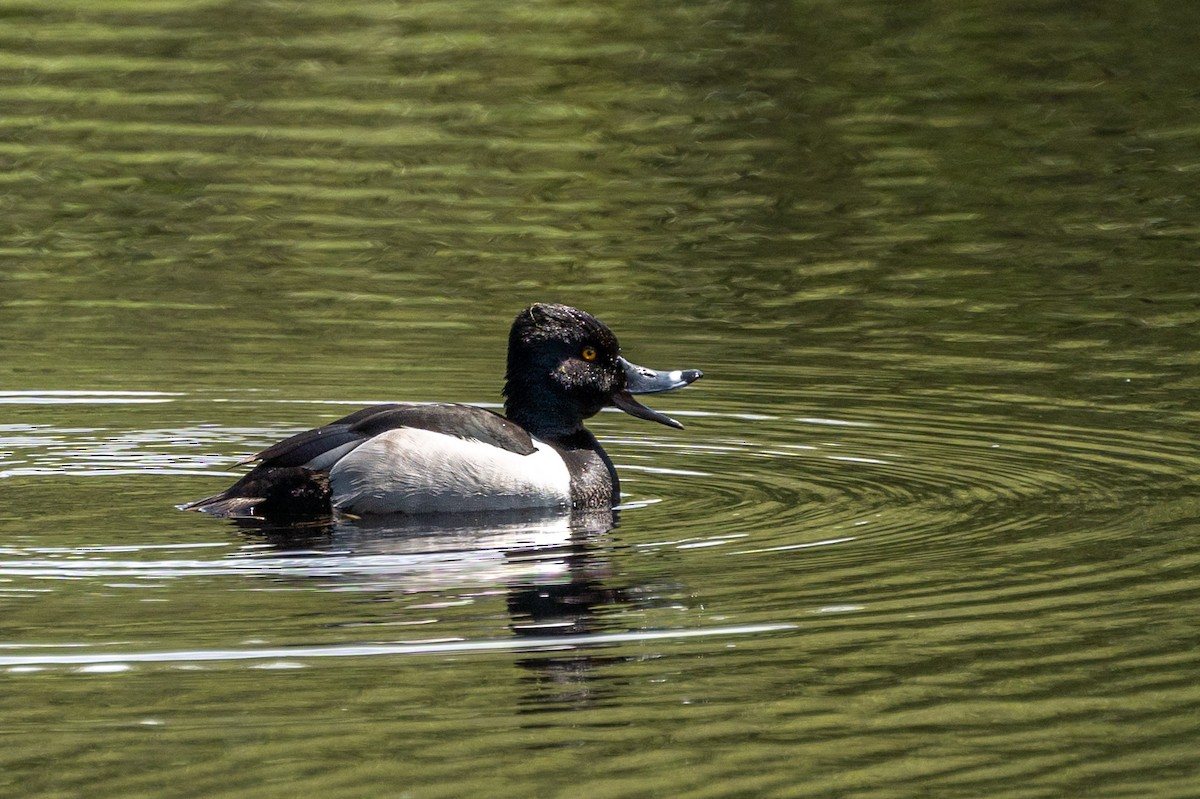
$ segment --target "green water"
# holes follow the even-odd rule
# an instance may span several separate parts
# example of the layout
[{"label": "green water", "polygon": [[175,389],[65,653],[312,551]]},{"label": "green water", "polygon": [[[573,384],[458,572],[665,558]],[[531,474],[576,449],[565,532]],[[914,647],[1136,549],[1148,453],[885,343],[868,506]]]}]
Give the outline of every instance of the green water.
[{"label": "green water", "polygon": [[[1200,291],[1196,278],[1200,6],[1161,3],[949,2],[223,2],[0,2],[0,684],[0,794],[24,797],[989,797],[1179,797],[1200,793],[1200,496]],[[683,432],[604,412],[591,425],[617,463],[626,497],[617,521],[353,522],[285,538],[174,509],[231,482],[237,460],[285,435],[385,399],[498,403],[509,320],[533,300],[575,303],[610,323],[632,360],[657,368],[703,368],[705,380],[650,403],[685,423]]]}]

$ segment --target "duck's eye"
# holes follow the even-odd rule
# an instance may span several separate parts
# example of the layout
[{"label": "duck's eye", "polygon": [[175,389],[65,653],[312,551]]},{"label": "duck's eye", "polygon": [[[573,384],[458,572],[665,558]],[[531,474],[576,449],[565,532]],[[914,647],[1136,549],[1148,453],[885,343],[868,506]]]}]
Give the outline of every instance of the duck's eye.
[{"label": "duck's eye", "polygon": [[598,356],[597,350],[591,346],[585,346],[581,353],[582,358],[587,361],[594,361]]}]

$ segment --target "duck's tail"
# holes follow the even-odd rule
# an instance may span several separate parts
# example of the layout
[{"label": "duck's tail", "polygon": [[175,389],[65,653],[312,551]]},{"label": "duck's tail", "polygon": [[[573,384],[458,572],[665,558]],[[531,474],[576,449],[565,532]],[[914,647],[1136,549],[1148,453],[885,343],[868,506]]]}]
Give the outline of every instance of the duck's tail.
[{"label": "duck's tail", "polygon": [[313,470],[303,467],[289,467],[260,465],[223,492],[182,505],[180,509],[205,512],[220,517],[310,517],[331,513],[331,491],[327,472]]}]

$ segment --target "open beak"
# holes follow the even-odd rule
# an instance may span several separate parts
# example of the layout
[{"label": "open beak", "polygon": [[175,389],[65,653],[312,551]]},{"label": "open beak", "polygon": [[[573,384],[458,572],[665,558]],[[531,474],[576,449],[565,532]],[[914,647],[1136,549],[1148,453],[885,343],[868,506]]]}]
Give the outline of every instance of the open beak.
[{"label": "open beak", "polygon": [[656,422],[679,429],[683,429],[683,425],[675,420],[640,403],[631,395],[665,392],[686,386],[703,376],[702,371],[693,369],[669,371],[658,371],[639,366],[619,356],[618,361],[625,371],[627,382],[626,389],[613,395],[613,404],[620,409],[636,417]]}]

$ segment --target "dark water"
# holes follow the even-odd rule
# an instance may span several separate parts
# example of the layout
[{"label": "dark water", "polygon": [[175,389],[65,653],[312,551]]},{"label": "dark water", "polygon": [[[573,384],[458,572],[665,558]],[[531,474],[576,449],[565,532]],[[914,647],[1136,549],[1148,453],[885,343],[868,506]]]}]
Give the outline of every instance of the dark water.
[{"label": "dark water", "polygon": [[[0,508],[0,792],[17,796],[334,796],[1194,797],[1200,790],[1200,445],[1200,291],[1197,280],[1200,73],[1194,4],[1010,2],[326,3],[30,2],[0,8]],[[609,321],[638,363],[705,369],[705,380],[654,404],[688,425],[679,432],[608,412],[592,424],[619,466],[627,497],[618,519],[487,519],[446,524],[349,522],[286,539],[173,509],[228,483],[236,460],[279,437],[381,399],[497,403],[508,320],[531,300],[574,302]]]}]

